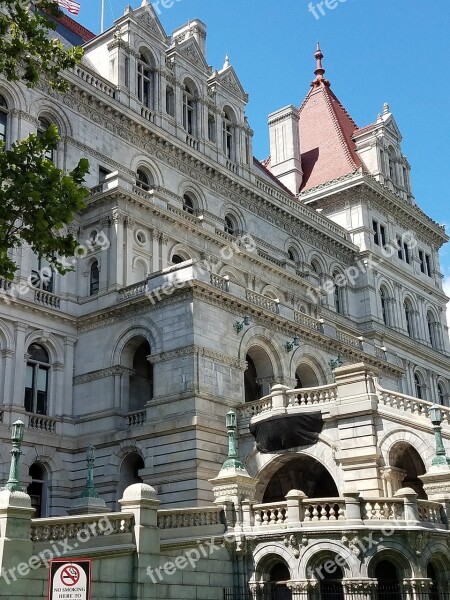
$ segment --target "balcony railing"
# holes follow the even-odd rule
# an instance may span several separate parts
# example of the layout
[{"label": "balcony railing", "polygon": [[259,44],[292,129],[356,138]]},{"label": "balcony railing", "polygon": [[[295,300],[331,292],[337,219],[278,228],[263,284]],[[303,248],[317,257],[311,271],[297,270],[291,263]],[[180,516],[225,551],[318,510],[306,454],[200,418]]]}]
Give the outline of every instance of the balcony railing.
[{"label": "balcony railing", "polygon": [[145,409],[141,411],[137,411],[128,413],[125,417],[130,428],[138,427],[144,425],[147,419],[147,413]]},{"label": "balcony railing", "polygon": [[277,313],[279,312],[279,301],[268,297],[253,291],[246,289],[246,299],[251,303],[259,307],[272,312]]},{"label": "balcony railing", "polygon": [[31,429],[48,432],[49,433],[56,433],[56,427],[58,420],[46,416],[40,415],[29,415],[28,427]]},{"label": "balcony railing", "polygon": [[35,289],[34,296],[34,301],[52,308],[59,309],[60,307],[60,297],[52,293],[44,291],[45,290]]}]

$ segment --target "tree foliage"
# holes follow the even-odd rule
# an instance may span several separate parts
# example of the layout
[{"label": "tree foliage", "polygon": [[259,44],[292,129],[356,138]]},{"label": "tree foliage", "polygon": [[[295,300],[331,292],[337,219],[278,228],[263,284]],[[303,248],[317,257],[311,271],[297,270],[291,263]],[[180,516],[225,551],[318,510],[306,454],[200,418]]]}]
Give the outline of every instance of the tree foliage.
[{"label": "tree foliage", "polygon": [[60,76],[60,71],[74,66],[81,60],[83,53],[82,48],[76,47],[65,49],[61,40],[51,36],[51,30],[55,28],[54,22],[49,19],[47,14],[56,17],[62,14],[54,0],[42,0],[36,3],[39,9],[30,10],[30,3],[25,0],[0,0],[0,72],[10,81],[22,80],[27,86],[32,87],[38,83],[40,77],[45,76],[53,88],[58,91],[65,91],[68,87],[68,82]]},{"label": "tree foliage", "polygon": [[[14,250],[26,243],[39,255],[45,258],[61,273],[65,272],[64,263],[57,260],[58,256],[74,256],[77,245],[76,238],[68,232],[66,227],[73,219],[74,213],[85,207],[84,199],[89,193],[83,186],[84,178],[90,168],[86,159],[82,159],[71,173],[64,174],[46,156],[50,150],[55,150],[60,139],[56,126],[52,125],[41,135],[30,135],[27,139],[16,142],[8,151],[0,142],[0,277],[13,278],[17,268]],[[31,88],[36,86],[40,78],[44,78],[49,85],[58,92],[66,91],[69,87],[68,81],[62,76],[61,71],[74,66],[81,60],[83,52],[79,47],[65,49],[63,43],[51,35],[55,25],[46,15],[58,16],[62,14],[54,0],[39,0],[38,7],[30,8],[30,3],[25,0],[0,0],[0,74],[9,81],[20,82]]]},{"label": "tree foliage", "polygon": [[82,159],[74,170],[68,174],[55,167],[52,161],[45,157],[45,153],[56,148],[60,138],[56,126],[52,125],[40,136],[32,134],[27,139],[18,142],[9,150],[0,152],[0,171],[2,178],[0,193],[0,273],[3,277],[12,278],[16,270],[16,263],[9,255],[9,250],[21,246],[24,242],[30,245],[33,251],[45,258],[61,272],[65,270],[57,260],[57,256],[75,256],[78,241],[70,234],[60,234],[66,224],[72,221],[73,213],[80,210],[85,206],[84,199],[90,192],[82,185],[89,166],[86,159]]}]

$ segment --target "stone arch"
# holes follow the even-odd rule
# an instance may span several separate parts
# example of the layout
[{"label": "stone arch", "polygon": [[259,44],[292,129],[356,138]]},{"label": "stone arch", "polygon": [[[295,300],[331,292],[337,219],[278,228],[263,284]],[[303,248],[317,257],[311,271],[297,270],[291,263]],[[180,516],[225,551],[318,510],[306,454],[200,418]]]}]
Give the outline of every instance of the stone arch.
[{"label": "stone arch", "polygon": [[280,291],[278,290],[273,286],[269,284],[264,286],[261,291],[261,294],[267,297],[279,302],[281,297]]},{"label": "stone arch", "polygon": [[200,260],[199,254],[191,248],[182,243],[176,243],[168,250],[169,264],[173,256],[179,256],[185,261],[191,260],[196,262]]},{"label": "stone arch", "polygon": [[327,267],[325,262],[321,256],[319,255],[314,251],[312,251],[309,255],[308,259],[308,263],[309,265],[313,265],[315,263],[320,266],[320,270],[318,274],[327,272]]},{"label": "stone arch", "polygon": [[192,196],[195,201],[196,205],[194,208],[200,211],[208,210],[208,205],[206,197],[204,192],[200,186],[193,182],[189,181],[182,181],[179,185],[177,195],[183,198],[185,194]]},{"label": "stone arch", "polygon": [[340,495],[344,487],[344,480],[343,475],[334,458],[334,453],[336,449],[331,440],[321,434],[317,443],[312,446],[305,448],[293,448],[279,454],[273,453],[262,454],[255,448],[248,455],[246,461],[246,466],[249,474],[259,480],[256,489],[256,496],[258,503],[262,500],[267,483],[274,474],[285,464],[299,456],[309,457],[316,460],[321,466],[327,470],[334,482]]},{"label": "stone arch", "polygon": [[231,283],[235,283],[242,286],[245,286],[245,279],[243,275],[239,271],[233,267],[227,264],[226,264],[221,267],[219,271],[219,275],[223,277],[228,276]]},{"label": "stone arch", "polygon": [[433,541],[428,544],[423,552],[421,557],[423,566],[423,577],[428,577],[428,566],[431,564],[434,568],[440,590],[448,593],[450,585],[450,560],[447,546],[443,542],[437,541]]},{"label": "stone arch", "polygon": [[332,378],[331,371],[324,358],[314,349],[310,346],[305,346],[301,345],[291,354],[289,370],[291,377],[296,379],[301,365],[305,365],[315,376],[317,383],[310,386],[303,381],[303,387],[310,387],[326,385]]},{"label": "stone arch", "polygon": [[161,351],[162,339],[160,331],[152,321],[147,319],[145,320],[139,320],[134,324],[130,325],[119,335],[115,344],[112,349],[109,361],[109,366],[114,366],[122,364],[121,362],[123,352],[128,343],[134,338],[143,338],[148,341],[153,355]]},{"label": "stone arch", "polygon": [[70,121],[65,112],[61,110],[60,106],[44,98],[41,98],[32,103],[30,109],[30,113],[37,119],[44,118],[57,126],[60,134],[68,136],[73,136],[73,129]]},{"label": "stone arch", "polygon": [[317,572],[325,560],[332,560],[337,556],[341,557],[343,563],[342,568],[345,578],[361,576],[360,567],[360,563],[357,556],[347,547],[340,543],[333,540],[319,540],[314,542],[310,542],[301,556],[299,567],[300,579],[320,579],[320,574]]},{"label": "stone arch", "polygon": [[132,157],[130,169],[135,173],[136,173],[138,169],[142,169],[150,174],[155,186],[164,186],[164,178],[163,174],[161,170],[155,161],[150,161],[147,155],[141,153],[137,153]]},{"label": "stone arch", "polygon": [[186,72],[182,73],[178,80],[183,82],[182,86],[183,90],[185,86],[188,86],[192,94],[197,99],[200,95],[201,86],[195,77],[192,76],[192,73],[186,71]]},{"label": "stone arch", "polygon": [[304,261],[304,256],[305,256],[303,248],[298,242],[295,238],[287,238],[284,245],[284,250],[287,255],[288,253],[291,248],[296,252],[297,256],[297,262],[299,263]]},{"label": "stone arch", "polygon": [[380,549],[375,543],[374,547],[367,550],[365,562],[367,570],[368,577],[374,578],[376,566],[383,561],[387,561],[393,564],[398,573],[399,582],[406,578],[410,578],[420,576],[420,570],[417,565],[416,558],[413,551],[407,544],[385,536],[383,540],[383,547]]},{"label": "stone arch", "polygon": [[424,462],[427,470],[428,471],[431,466],[431,462],[435,454],[435,449],[434,444],[429,438],[425,439],[421,437],[416,433],[414,431],[402,429],[395,429],[386,433],[379,441],[379,446],[385,467],[389,465],[389,458],[391,450],[396,443],[403,442],[415,448]]},{"label": "stone arch", "polygon": [[220,217],[223,221],[226,215],[231,214],[236,220],[239,228],[239,232],[245,231],[245,221],[246,223],[245,217],[242,211],[236,206],[228,203],[224,203],[221,208],[220,213]]},{"label": "stone arch", "polygon": [[267,575],[272,567],[278,562],[284,562],[290,571],[292,581],[297,579],[298,562],[293,553],[281,542],[272,541],[259,544],[253,552],[254,571],[251,582],[262,582],[267,581]]},{"label": "stone arch", "polygon": [[41,345],[47,350],[50,358],[50,364],[57,362],[64,363],[64,351],[62,346],[54,335],[42,330],[37,330],[28,335],[25,340],[25,352],[32,343],[35,343]]},{"label": "stone arch", "polygon": [[27,101],[25,96],[23,92],[20,87],[13,83],[3,80],[0,84],[0,93],[5,99],[7,103],[8,107],[8,111],[15,110],[22,110],[26,112],[30,112],[27,106]]},{"label": "stone arch", "polygon": [[15,346],[14,339],[13,335],[8,325],[4,320],[0,319],[0,346],[1,350],[8,349],[12,350]]},{"label": "stone arch", "polygon": [[128,455],[135,453],[139,455],[143,459],[145,467],[149,467],[152,466],[152,456],[146,446],[141,442],[137,440],[129,441],[131,440],[122,440],[118,447],[113,447],[111,454],[108,458],[108,462],[104,468],[104,474],[106,478],[118,478],[119,469],[122,463]]},{"label": "stone arch", "polygon": [[23,481],[27,481],[29,468],[35,463],[38,462],[48,469],[51,479],[52,484],[57,483],[62,486],[70,487],[70,483],[69,474],[59,454],[55,452],[54,454],[50,455],[44,446],[32,446],[27,448],[23,455],[20,469],[22,478]]},{"label": "stone arch", "polygon": [[134,256],[132,262],[133,281],[136,283],[145,280],[150,270],[149,264],[143,257],[139,256]]},{"label": "stone arch", "polygon": [[284,371],[282,362],[278,353],[273,343],[266,338],[267,333],[263,328],[255,327],[250,327],[242,337],[240,347],[240,359],[247,362],[248,366],[244,373],[244,385],[246,392],[246,401],[250,401],[250,397],[257,399],[269,394],[272,386],[278,378],[282,377]]}]

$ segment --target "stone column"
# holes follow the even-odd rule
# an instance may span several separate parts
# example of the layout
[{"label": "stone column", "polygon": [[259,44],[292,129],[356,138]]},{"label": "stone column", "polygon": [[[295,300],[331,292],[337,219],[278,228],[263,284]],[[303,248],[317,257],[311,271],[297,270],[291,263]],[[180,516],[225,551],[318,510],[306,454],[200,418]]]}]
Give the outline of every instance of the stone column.
[{"label": "stone column", "polygon": [[406,600],[421,600],[428,597],[432,584],[432,580],[428,578],[408,578],[403,580],[402,585],[404,593]]},{"label": "stone column", "polygon": [[13,394],[10,399],[10,403],[15,406],[23,407],[24,401],[25,364],[25,334],[26,328],[24,324],[20,322],[15,322],[15,350],[16,354],[14,378],[14,383]]},{"label": "stone column", "polygon": [[293,489],[295,490],[290,490],[286,496],[287,503],[288,523],[288,527],[299,527],[304,520],[304,508],[302,502],[302,500],[307,498],[306,494],[302,491]]},{"label": "stone column", "polygon": [[315,579],[305,579],[303,580],[292,580],[286,583],[287,587],[291,590],[292,600],[309,600],[312,591],[314,590],[318,583]]},{"label": "stone column", "polygon": [[379,582],[375,579],[369,578],[351,578],[349,579],[343,579],[342,583],[345,595],[350,600],[371,600]]},{"label": "stone column", "polygon": [[395,498],[403,498],[404,502],[404,520],[410,525],[414,525],[419,524],[418,506],[417,501],[418,496],[416,492],[411,488],[402,488],[395,493]]},{"label": "stone column", "polygon": [[11,402],[13,391],[12,387],[13,383],[14,371],[14,360],[15,352],[10,349],[3,349],[0,354],[3,360],[4,364],[4,368],[2,380],[3,380],[3,387],[0,391],[1,395],[0,400],[0,406],[9,404]]}]

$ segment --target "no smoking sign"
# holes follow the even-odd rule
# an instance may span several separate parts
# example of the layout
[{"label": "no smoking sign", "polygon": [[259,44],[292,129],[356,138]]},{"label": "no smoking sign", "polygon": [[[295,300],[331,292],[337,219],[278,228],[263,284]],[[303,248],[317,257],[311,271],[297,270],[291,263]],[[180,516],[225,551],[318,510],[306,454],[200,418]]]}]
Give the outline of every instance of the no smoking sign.
[{"label": "no smoking sign", "polygon": [[91,574],[91,559],[81,559],[71,562],[59,559],[51,561],[49,568],[49,589],[48,600],[90,600]]}]

